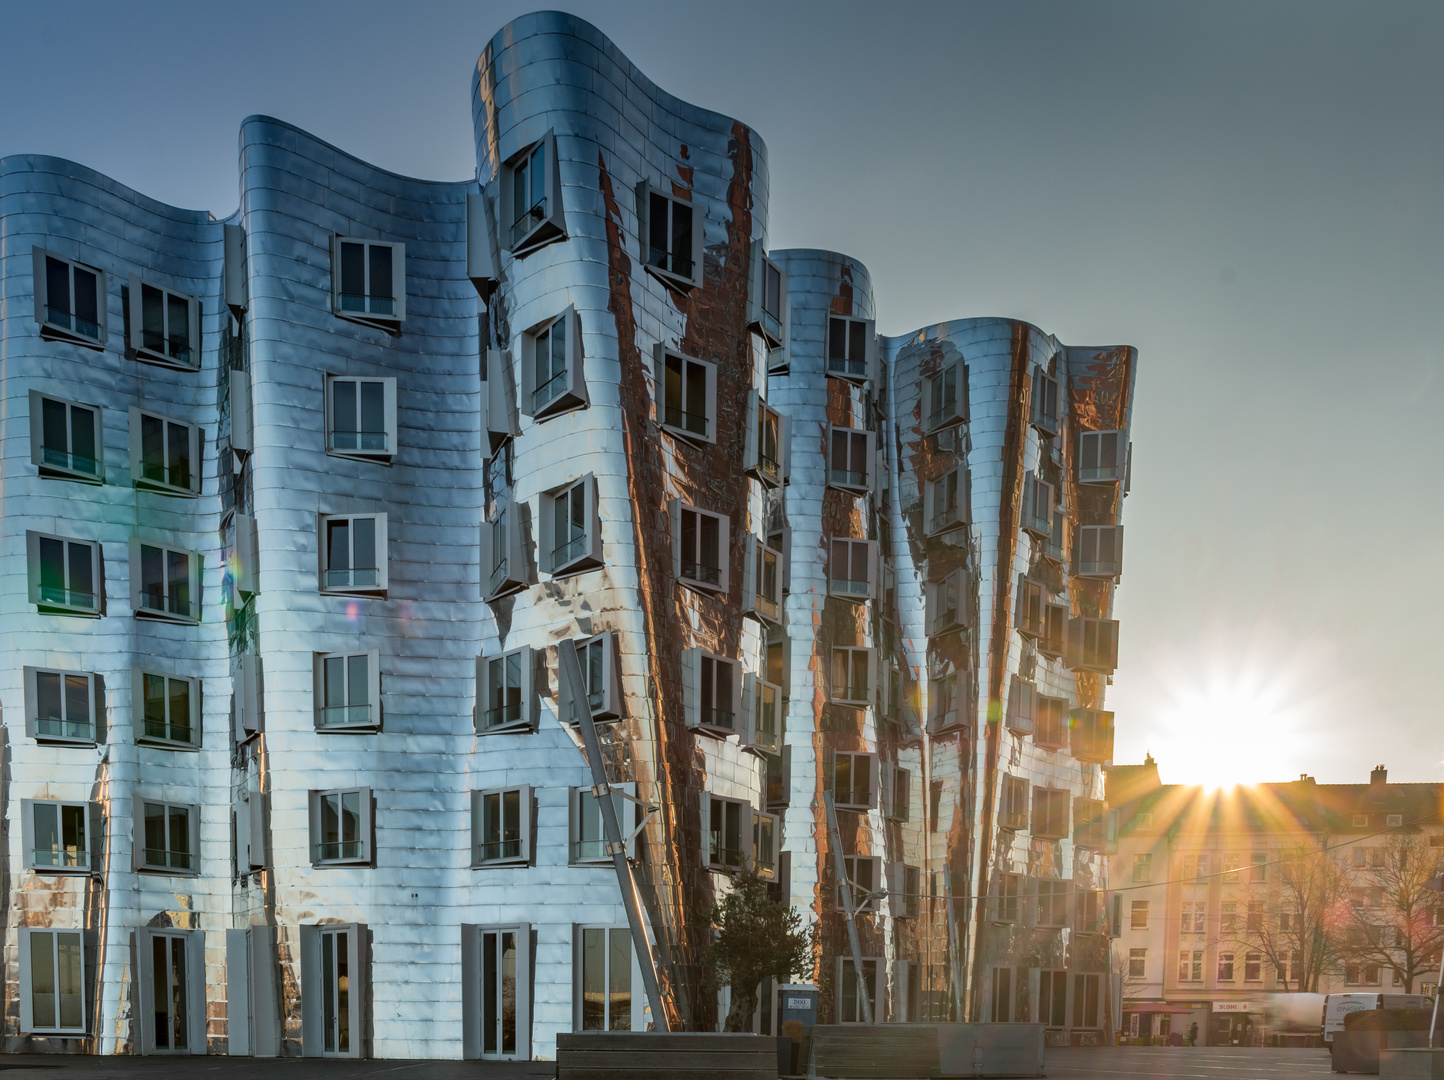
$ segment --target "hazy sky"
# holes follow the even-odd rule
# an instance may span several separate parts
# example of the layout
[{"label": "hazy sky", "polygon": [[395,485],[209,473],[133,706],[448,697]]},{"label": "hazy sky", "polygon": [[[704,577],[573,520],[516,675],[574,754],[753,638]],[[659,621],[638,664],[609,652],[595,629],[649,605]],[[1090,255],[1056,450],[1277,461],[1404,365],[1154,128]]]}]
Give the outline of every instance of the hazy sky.
[{"label": "hazy sky", "polygon": [[[1382,761],[1396,780],[1444,780],[1439,667],[1441,616],[1441,347],[1435,324],[1444,282],[1444,5],[1420,3],[1001,3],[997,4],[601,3],[573,3],[664,89],[755,126],[771,152],[771,245],[833,248],[861,258],[872,271],[883,333],[897,334],[946,318],[994,315],[1025,318],[1070,344],[1128,343],[1140,348],[1125,567],[1118,599],[1122,658],[1108,702],[1118,713],[1118,761],[1156,754],[1166,781],[1287,779],[1307,770],[1321,781],[1360,782]],[[480,48],[524,3],[42,4],[0,2],[0,153],[41,152],[73,158],[167,202],[228,214],[237,204],[237,126],[245,115],[264,112],[292,122],[373,163],[414,176],[457,180],[475,173],[468,86]]]}]

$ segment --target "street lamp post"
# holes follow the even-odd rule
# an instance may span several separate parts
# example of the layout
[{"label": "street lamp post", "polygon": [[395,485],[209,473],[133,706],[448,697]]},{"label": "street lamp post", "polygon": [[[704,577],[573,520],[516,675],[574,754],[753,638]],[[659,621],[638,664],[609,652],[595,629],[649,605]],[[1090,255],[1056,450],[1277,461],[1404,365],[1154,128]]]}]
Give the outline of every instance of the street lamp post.
[{"label": "street lamp post", "polygon": [[[1439,978],[1436,982],[1434,1001],[1432,1012],[1429,1045],[1432,1050],[1436,1045],[1436,1035],[1439,1018],[1439,1003],[1441,994],[1444,994],[1444,949],[1441,949],[1441,961]],[[1444,893],[1444,873],[1430,879],[1425,883],[1424,888],[1434,891]]]}]

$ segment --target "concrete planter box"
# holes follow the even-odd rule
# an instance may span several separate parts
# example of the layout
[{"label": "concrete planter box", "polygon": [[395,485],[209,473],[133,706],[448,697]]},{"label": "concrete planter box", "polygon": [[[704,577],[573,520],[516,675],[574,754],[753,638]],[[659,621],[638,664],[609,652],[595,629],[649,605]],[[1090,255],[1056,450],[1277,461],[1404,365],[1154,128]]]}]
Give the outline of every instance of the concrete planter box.
[{"label": "concrete planter box", "polygon": [[1356,1030],[1335,1032],[1331,1045],[1332,1068],[1334,1072],[1380,1074],[1381,1051],[1385,1049],[1428,1048],[1429,1031],[1382,1031]]}]

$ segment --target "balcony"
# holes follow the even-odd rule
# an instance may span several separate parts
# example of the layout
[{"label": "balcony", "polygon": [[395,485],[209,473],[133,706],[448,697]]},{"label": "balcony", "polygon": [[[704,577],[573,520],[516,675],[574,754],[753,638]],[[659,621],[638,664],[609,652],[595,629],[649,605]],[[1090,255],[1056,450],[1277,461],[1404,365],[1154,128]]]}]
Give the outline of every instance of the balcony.
[{"label": "balcony", "polygon": [[100,336],[100,328],[98,323],[72,315],[69,311],[51,306],[46,307],[46,321],[51,324],[61,329],[98,340]]},{"label": "balcony", "polygon": [[91,476],[98,476],[98,463],[97,458],[70,453],[62,449],[44,446],[41,453],[42,461],[46,466],[80,473]]},{"label": "balcony", "polygon": [[340,308],[342,312],[360,314],[394,316],[396,312],[395,298],[390,296],[369,295],[342,293],[340,297]]},{"label": "balcony", "polygon": [[367,452],[389,452],[389,438],[386,431],[344,431],[338,430],[331,433],[330,449],[334,451]]},{"label": "balcony", "polygon": [[372,722],[372,708],[369,703],[360,705],[326,706],[321,709],[321,724],[322,728],[335,727],[354,727],[369,726]]},{"label": "balcony", "polygon": [[375,588],[379,586],[380,575],[379,568],[355,568],[329,569],[325,573],[326,588],[331,589],[344,589]]}]

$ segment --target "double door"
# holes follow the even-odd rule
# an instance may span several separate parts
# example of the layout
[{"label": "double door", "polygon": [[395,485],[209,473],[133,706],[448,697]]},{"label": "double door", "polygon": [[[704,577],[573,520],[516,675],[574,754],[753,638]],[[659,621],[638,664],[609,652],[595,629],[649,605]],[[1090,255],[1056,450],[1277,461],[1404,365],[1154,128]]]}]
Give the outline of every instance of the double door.
[{"label": "double door", "polygon": [[530,1058],[530,924],[521,923],[503,926],[462,925],[463,988],[463,1032],[464,1056],[469,1058],[526,1060]]},{"label": "double door", "polygon": [[141,1054],[207,1054],[205,1014],[204,937],[200,930],[144,928],[136,932],[135,942],[138,998],[138,1038]]}]

